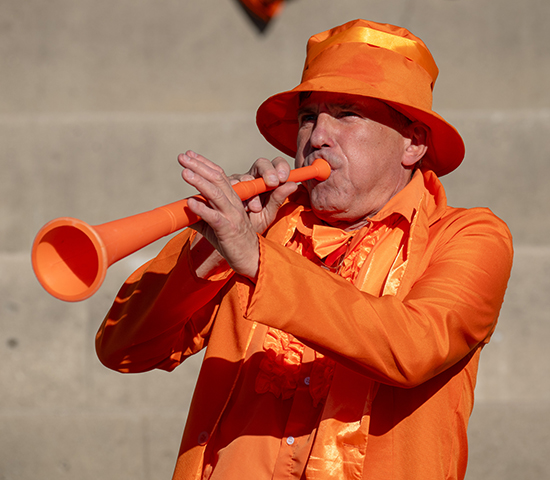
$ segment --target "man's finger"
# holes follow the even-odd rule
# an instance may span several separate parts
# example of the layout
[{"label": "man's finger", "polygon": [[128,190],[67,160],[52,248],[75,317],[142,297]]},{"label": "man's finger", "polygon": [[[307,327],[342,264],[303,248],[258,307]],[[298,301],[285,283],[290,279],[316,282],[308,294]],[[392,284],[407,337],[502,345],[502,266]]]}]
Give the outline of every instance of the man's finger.
[{"label": "man's finger", "polygon": [[265,158],[258,158],[254,163],[252,167],[248,173],[257,178],[262,178],[267,185],[271,187],[276,187],[280,182],[278,173],[271,161]]},{"label": "man's finger", "polygon": [[283,183],[287,181],[290,173],[290,166],[286,160],[281,157],[277,157],[271,162],[276,171],[280,182]]}]

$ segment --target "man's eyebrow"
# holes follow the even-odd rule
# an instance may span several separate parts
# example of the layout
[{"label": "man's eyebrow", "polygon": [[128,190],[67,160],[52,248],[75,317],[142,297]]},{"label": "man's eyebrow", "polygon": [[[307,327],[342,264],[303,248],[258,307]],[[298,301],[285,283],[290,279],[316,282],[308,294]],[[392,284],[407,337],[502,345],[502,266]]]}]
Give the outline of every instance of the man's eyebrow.
[{"label": "man's eyebrow", "polygon": [[[331,108],[335,108],[341,110],[349,110],[356,111],[361,109],[361,105],[357,104],[356,102],[352,102],[340,103],[337,101],[329,104]],[[307,102],[307,99],[303,104],[299,104],[297,111],[297,115],[301,115],[305,113],[311,113],[315,111],[316,103],[312,102]]]},{"label": "man's eyebrow", "polygon": [[303,105],[299,105],[297,111],[298,115],[299,115],[305,112],[312,112],[314,109],[313,105],[310,102],[309,104]]}]

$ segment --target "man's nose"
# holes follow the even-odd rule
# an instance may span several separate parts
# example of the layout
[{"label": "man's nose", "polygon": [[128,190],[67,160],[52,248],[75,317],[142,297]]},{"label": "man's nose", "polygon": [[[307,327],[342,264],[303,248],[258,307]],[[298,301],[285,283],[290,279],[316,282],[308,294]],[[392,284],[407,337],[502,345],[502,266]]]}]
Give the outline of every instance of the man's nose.
[{"label": "man's nose", "polygon": [[322,112],[317,117],[312,131],[310,140],[312,148],[317,149],[333,146],[334,123],[335,119],[328,113]]}]

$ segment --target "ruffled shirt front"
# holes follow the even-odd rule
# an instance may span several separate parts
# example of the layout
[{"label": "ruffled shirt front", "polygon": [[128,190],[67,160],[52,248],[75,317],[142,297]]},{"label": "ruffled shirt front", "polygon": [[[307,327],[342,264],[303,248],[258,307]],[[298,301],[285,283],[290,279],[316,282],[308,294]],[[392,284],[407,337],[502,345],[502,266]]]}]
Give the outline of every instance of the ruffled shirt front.
[{"label": "ruffled shirt front", "polygon": [[[257,324],[254,331],[237,387],[237,396],[232,398],[217,432],[210,441],[206,450],[203,479],[214,480],[221,479],[233,473],[233,468],[239,468],[246,479],[245,471],[258,471],[259,465],[252,467],[238,466],[228,458],[234,458],[241,439],[253,434],[248,428],[253,425],[262,425],[262,434],[255,436],[255,447],[261,445],[262,455],[262,465],[272,464],[270,468],[277,474],[277,469],[291,464],[296,474],[289,478],[300,478],[309,456],[322,410],[330,389],[335,367],[335,361],[307,346],[292,335],[275,328]],[[321,267],[338,274],[353,283],[369,255],[389,230],[388,222],[370,224],[358,230],[349,232],[324,225],[309,209],[305,208],[292,218],[285,245]],[[246,411],[240,409],[242,405],[247,405]],[[243,422],[243,416],[249,419]]]},{"label": "ruffled shirt front", "polygon": [[[302,361],[305,345],[289,334],[274,328],[269,328],[265,337],[264,346],[265,353],[259,365],[260,370],[256,378],[255,389],[256,393],[262,394],[268,392],[283,399],[291,398],[294,394],[299,383],[301,369],[303,374]],[[306,376],[305,382],[308,387],[315,408],[319,406],[327,397],[334,370],[334,361],[318,352],[314,352],[315,358],[310,370],[310,374]]]}]

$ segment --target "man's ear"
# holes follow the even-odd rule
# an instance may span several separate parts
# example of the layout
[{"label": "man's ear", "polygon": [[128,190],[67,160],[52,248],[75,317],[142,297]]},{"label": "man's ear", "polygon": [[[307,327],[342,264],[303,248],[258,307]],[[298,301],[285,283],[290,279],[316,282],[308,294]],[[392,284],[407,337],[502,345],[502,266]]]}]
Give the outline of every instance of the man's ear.
[{"label": "man's ear", "polygon": [[405,146],[404,157],[403,155],[402,165],[406,167],[412,167],[423,158],[428,148],[428,141],[429,129],[422,122],[414,122],[407,126],[404,133]]}]

